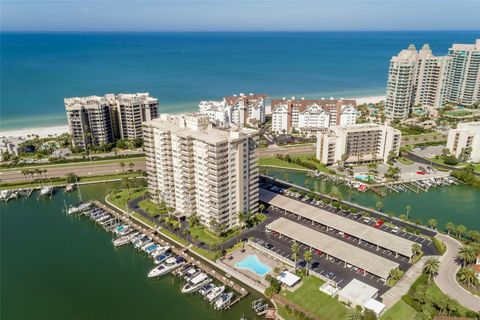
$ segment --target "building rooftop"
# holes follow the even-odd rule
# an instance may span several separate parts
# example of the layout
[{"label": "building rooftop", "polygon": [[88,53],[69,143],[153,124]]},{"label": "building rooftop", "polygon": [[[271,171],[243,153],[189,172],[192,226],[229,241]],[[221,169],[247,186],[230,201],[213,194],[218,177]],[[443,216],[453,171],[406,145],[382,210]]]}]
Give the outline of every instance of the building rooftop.
[{"label": "building rooftop", "polygon": [[249,128],[231,129],[219,129],[210,124],[208,116],[197,113],[191,113],[187,114],[180,114],[176,115],[164,114],[160,114],[159,118],[149,121],[143,123],[143,125],[174,133],[182,137],[188,138],[190,137],[211,144],[215,144],[240,139],[248,135],[252,135],[257,133],[257,131]]},{"label": "building rooftop", "polygon": [[276,108],[283,105],[287,105],[289,109],[294,108],[298,108],[299,112],[304,112],[308,108],[316,105],[329,113],[332,108],[336,108],[348,105],[354,105],[352,106],[357,107],[356,100],[348,99],[332,99],[334,98],[326,99],[323,98],[319,99],[307,99],[303,98],[297,99],[294,96],[290,99],[285,98],[281,99],[275,99],[271,101],[272,111]]},{"label": "building rooftop", "polygon": [[416,243],[411,241],[352,220],[341,216],[336,215],[324,210],[264,189],[260,189],[260,200],[285,210],[289,211],[306,218],[353,236],[400,254],[407,257],[412,257],[412,245]]},{"label": "building rooftop", "polygon": [[398,263],[392,261],[345,242],[324,234],[315,230],[284,218],[279,218],[266,226],[267,229],[272,230],[306,245],[330,255],[360,268],[383,279],[387,279],[391,270],[399,267]]},{"label": "building rooftop", "polygon": [[343,300],[349,301],[355,305],[359,305],[363,307],[369,300],[377,295],[378,291],[379,290],[363,282],[356,279],[352,279],[339,293]]}]

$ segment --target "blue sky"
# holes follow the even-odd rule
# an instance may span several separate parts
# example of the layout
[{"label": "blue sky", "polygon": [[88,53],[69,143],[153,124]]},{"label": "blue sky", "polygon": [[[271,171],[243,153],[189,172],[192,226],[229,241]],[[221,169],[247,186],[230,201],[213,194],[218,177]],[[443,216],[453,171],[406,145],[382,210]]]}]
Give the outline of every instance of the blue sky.
[{"label": "blue sky", "polygon": [[480,0],[469,1],[465,0],[377,0],[373,1],[357,0],[348,0],[324,1],[320,0],[302,1],[276,1],[272,0],[256,1],[215,0],[211,1],[193,0],[159,1],[147,0],[128,1],[124,0],[110,1],[86,0],[28,1],[18,0],[10,1],[0,0],[1,8],[1,29],[5,31],[231,31],[296,31],[309,30],[313,31],[362,30],[480,30]]}]

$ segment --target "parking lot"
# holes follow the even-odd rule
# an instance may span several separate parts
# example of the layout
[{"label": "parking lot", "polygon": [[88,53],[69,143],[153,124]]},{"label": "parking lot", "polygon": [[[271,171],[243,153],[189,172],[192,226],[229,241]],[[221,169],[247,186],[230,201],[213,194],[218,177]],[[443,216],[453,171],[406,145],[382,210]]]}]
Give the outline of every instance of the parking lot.
[{"label": "parking lot", "polygon": [[[353,279],[357,279],[370,285],[378,289],[381,294],[390,289],[384,283],[383,279],[376,276],[345,262],[330,256],[327,258],[326,254],[317,250],[313,250],[313,258],[309,269],[336,282],[341,289]],[[408,258],[401,255],[397,255],[389,250],[383,249],[377,249],[376,245],[367,242],[320,224],[290,212],[276,208],[269,207],[266,211],[268,217],[268,221],[272,221],[281,217],[288,219],[316,231],[345,242],[362,249],[390,260],[399,264],[399,269],[406,271],[411,265]],[[287,238],[275,233],[262,230],[257,230],[253,235],[253,241],[257,243],[263,247],[291,260],[292,256],[291,247],[293,240]],[[290,198],[296,201],[300,201],[325,210],[332,214],[332,220],[338,215],[352,220],[352,223],[361,223],[369,226],[373,228],[377,220],[337,209],[320,202],[313,202],[309,199],[298,198],[293,194]],[[430,239],[419,236],[403,231],[399,227],[393,228],[384,224],[377,229],[390,234],[415,242],[421,245],[425,254],[436,254],[436,250]],[[306,263],[303,258],[304,252],[311,249],[307,246],[300,243],[298,266],[302,267],[306,267]],[[280,187],[276,192],[283,193]]]}]

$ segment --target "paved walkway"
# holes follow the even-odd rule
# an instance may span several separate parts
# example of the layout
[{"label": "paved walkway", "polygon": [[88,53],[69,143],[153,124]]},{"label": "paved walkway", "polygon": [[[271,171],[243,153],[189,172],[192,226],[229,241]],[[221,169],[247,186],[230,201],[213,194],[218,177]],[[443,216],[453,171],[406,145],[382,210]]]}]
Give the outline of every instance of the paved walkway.
[{"label": "paved walkway", "polygon": [[407,271],[403,276],[397,283],[397,284],[390,289],[381,296],[383,303],[389,308],[393,306],[396,302],[400,300],[403,295],[407,294],[408,291],[417,278],[421,275],[425,262],[429,257],[424,256]]},{"label": "paved walkway", "polygon": [[463,245],[458,241],[449,236],[439,233],[436,237],[445,243],[447,250],[445,254],[440,259],[440,267],[438,276],[435,278],[435,282],[442,292],[448,295],[459,302],[463,306],[477,312],[480,310],[480,297],[473,295],[460,286],[456,280],[456,274],[460,268],[460,265],[454,260],[459,250]]}]

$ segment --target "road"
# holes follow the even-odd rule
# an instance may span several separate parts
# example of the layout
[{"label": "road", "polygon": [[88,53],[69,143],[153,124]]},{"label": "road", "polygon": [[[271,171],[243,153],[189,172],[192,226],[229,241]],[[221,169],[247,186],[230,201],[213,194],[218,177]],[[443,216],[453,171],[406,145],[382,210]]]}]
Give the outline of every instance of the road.
[{"label": "road", "polygon": [[[105,175],[121,173],[122,171],[118,163],[107,163],[83,162],[81,163],[76,163],[65,166],[44,166],[47,171],[47,177],[50,178],[62,177],[69,173],[73,173],[79,176],[101,175]],[[0,171],[0,180],[4,182],[23,181],[27,179],[21,172],[21,167],[17,170],[8,170]],[[127,163],[131,162],[135,165],[132,170],[145,170],[145,163],[143,159],[131,159]],[[131,168],[127,165],[126,165],[124,170],[126,171]],[[42,165],[37,168],[43,169]],[[122,163],[122,160],[118,161]]]},{"label": "road", "polygon": [[[52,178],[60,177],[64,176],[68,173],[73,173],[79,176],[102,175],[121,173],[122,171],[118,163],[123,162],[127,163],[132,162],[135,164],[134,170],[145,170],[145,164],[144,159],[119,159],[117,163],[107,163],[109,164],[98,162],[83,162],[58,165],[46,165],[44,169],[48,169],[47,177]],[[277,154],[300,154],[315,153],[315,145],[302,145],[285,148],[277,147],[266,149],[258,150],[257,153],[259,157],[275,156]],[[0,181],[5,182],[23,181],[27,179],[21,172],[22,167],[17,169],[6,169],[0,171]],[[43,166],[38,166],[36,167],[43,170]],[[130,169],[127,165],[124,170]]]},{"label": "road", "polygon": [[480,310],[480,297],[474,295],[462,288],[456,279],[456,274],[460,268],[460,266],[455,259],[458,252],[463,245],[458,241],[449,236],[438,233],[437,238],[445,243],[447,250],[444,255],[440,259],[440,265],[439,274],[435,278],[435,282],[442,292],[448,295],[459,302],[463,306],[477,312]]}]

